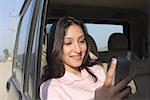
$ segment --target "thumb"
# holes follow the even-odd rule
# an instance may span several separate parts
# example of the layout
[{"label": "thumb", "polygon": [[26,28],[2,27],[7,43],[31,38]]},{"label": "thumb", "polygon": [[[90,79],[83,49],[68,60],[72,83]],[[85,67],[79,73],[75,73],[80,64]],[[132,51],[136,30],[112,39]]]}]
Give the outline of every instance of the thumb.
[{"label": "thumb", "polygon": [[116,68],[117,60],[116,58],[112,58],[111,64],[107,74],[106,73],[106,78],[104,84],[106,86],[111,86],[112,84],[113,77],[115,73]]}]

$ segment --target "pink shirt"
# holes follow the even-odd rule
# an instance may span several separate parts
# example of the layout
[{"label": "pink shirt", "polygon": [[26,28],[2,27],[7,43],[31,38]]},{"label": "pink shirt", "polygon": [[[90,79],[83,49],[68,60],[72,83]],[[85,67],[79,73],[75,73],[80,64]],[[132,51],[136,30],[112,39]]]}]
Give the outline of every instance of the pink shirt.
[{"label": "pink shirt", "polygon": [[82,74],[82,77],[80,77],[68,72],[65,72],[64,76],[60,78],[54,78],[47,81],[43,83],[42,84],[40,88],[40,94],[41,100],[94,100],[95,90],[100,87],[102,87],[102,86],[104,82],[106,77],[105,73],[103,69],[104,68],[99,65],[94,65],[93,67],[89,67],[97,77],[98,78],[97,82],[94,82],[93,78],[84,68],[81,72]]}]

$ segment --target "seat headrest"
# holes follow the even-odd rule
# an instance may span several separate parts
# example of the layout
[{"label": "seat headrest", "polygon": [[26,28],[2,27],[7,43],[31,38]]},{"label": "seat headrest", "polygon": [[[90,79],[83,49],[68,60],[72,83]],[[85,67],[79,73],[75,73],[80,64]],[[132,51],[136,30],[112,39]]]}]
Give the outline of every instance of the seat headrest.
[{"label": "seat headrest", "polygon": [[89,34],[88,37],[88,41],[90,49],[90,53],[88,54],[90,54],[90,58],[93,59],[97,59],[98,55],[98,51],[96,43],[94,39],[93,40],[93,36],[92,38]]},{"label": "seat headrest", "polygon": [[108,49],[109,51],[114,50],[128,50],[128,40],[126,36],[121,33],[114,33],[109,37],[108,44]]}]

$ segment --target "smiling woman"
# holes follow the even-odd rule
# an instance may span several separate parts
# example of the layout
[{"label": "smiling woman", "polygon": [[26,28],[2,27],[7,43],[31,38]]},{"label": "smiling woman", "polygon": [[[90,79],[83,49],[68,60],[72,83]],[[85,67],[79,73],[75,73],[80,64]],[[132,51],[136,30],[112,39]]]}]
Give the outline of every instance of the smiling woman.
[{"label": "smiling woman", "polygon": [[[48,71],[53,71],[48,74],[53,73],[52,77],[50,76],[48,76],[52,78],[61,77],[64,73],[64,71],[66,67],[63,66],[67,64],[67,65],[79,67],[82,63],[84,66],[80,66],[83,67],[85,66],[86,63],[90,63],[91,62],[87,61],[88,59],[88,47],[89,49],[87,42],[87,31],[85,26],[79,21],[71,17],[67,17],[59,20],[55,26],[55,23],[52,27],[52,29],[50,35],[52,37],[54,37],[54,39],[50,38],[48,41],[47,50],[47,61],[50,66],[51,69],[58,69],[56,70],[57,74],[56,75],[54,74],[55,72],[54,70],[50,70]],[[51,46],[49,45],[53,45],[52,51],[51,49],[50,51]],[[75,64],[74,63],[78,65],[71,65],[67,63]],[[84,59],[86,58],[87,60]],[[68,61],[71,60],[70,62]],[[46,69],[45,71],[47,71]],[[62,69],[62,73],[61,71]],[[51,44],[52,43],[54,44]],[[61,66],[63,67],[60,67]]]},{"label": "smiling woman", "polygon": [[81,76],[80,69],[79,67],[82,63],[87,50],[87,47],[84,34],[80,27],[76,25],[71,25],[66,32],[64,38],[64,43],[63,47],[62,54],[65,70],[69,72],[73,73],[78,76]]},{"label": "smiling woman", "polygon": [[[116,64],[116,59],[113,59],[113,63],[111,65],[110,69],[106,76],[103,67],[101,64],[95,64],[97,63],[92,64],[90,59],[89,56],[89,46],[87,29],[81,21],[72,17],[63,17],[58,20],[56,24],[53,24],[52,28],[50,32],[50,33],[54,39],[49,39],[53,41],[47,41],[53,44],[52,49],[53,50],[49,51],[51,46],[47,45],[47,64],[44,69],[44,73],[43,77],[44,82],[41,84],[40,91],[40,96],[42,100],[54,100],[52,99],[59,100],[98,100],[99,98],[103,99],[104,98],[109,100],[112,97],[120,99],[125,97],[130,93],[130,89],[128,88],[124,88],[130,80],[131,79],[127,78],[122,81],[117,85],[114,87],[112,87],[112,81],[115,70]],[[110,91],[112,91],[117,91],[114,93]]]},{"label": "smiling woman", "polygon": [[[41,95],[41,99],[55,97],[54,100],[60,99],[69,100],[87,100],[88,98],[93,100],[104,99],[110,100],[113,99],[121,99],[127,96],[131,89],[127,88],[122,91],[128,82],[128,78],[123,80],[119,83],[112,87],[112,82],[113,76],[116,66],[116,59],[111,60],[115,63],[111,63],[108,72],[105,69],[106,76],[103,69],[107,63],[103,64],[99,63],[101,60],[99,54],[108,52],[107,49],[107,39],[112,33],[112,31],[106,33],[104,32],[113,29],[116,33],[116,27],[110,28],[99,27],[99,25],[108,25],[119,26],[120,32],[127,36],[129,45],[129,50],[134,51],[140,58],[145,59],[148,57],[148,39],[147,35],[148,31],[147,23],[149,19],[147,9],[147,0],[125,0],[65,0],[22,0],[21,9],[19,15],[19,24],[17,30],[16,40],[14,48],[12,74],[10,78],[7,82],[7,86],[8,100],[40,100],[39,94],[40,94]],[[87,37],[89,33],[94,39],[98,48],[98,53],[96,58],[91,62],[89,55],[90,46]],[[135,80],[136,85],[137,83],[137,94],[134,95],[133,98],[147,99],[142,91],[138,91],[142,87],[140,81]],[[50,32],[46,30],[47,26],[53,24]],[[133,79],[140,77],[136,75]],[[136,72],[137,67],[135,67],[134,72]],[[63,17],[65,16],[73,16],[71,17]],[[40,93],[39,92],[39,86],[41,91]],[[95,63],[94,60],[98,58]],[[142,89],[145,91],[146,87]],[[75,18],[81,19],[81,21]],[[43,71],[43,66],[45,66]],[[144,72],[142,74],[146,75]],[[145,84],[143,86],[147,87]],[[41,72],[44,71],[44,74]],[[87,26],[87,30],[85,26]],[[142,40],[146,40],[143,42]],[[142,67],[143,69],[146,67]]]}]

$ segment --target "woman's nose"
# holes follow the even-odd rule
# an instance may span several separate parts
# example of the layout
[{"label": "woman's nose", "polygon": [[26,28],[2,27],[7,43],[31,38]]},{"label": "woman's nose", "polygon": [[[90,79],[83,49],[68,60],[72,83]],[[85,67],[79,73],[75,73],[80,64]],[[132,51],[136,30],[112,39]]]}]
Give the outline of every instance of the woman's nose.
[{"label": "woman's nose", "polygon": [[77,53],[81,53],[81,48],[79,43],[75,43],[73,49],[73,51]]}]

